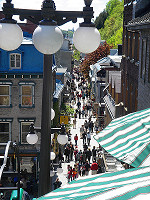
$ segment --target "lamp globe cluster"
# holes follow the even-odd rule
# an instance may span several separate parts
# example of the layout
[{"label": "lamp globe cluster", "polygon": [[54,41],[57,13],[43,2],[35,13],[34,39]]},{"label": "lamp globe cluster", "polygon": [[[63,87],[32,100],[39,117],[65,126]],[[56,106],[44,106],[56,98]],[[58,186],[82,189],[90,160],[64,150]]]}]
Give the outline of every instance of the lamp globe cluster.
[{"label": "lamp globe cluster", "polygon": [[[33,34],[32,40],[35,47],[38,51],[44,54],[53,54],[57,52],[61,47],[63,43],[63,36],[62,32],[58,26],[54,25],[39,25],[35,30]],[[100,43],[100,34],[98,30],[94,27],[79,27],[75,32],[73,37],[73,41],[76,48],[78,50],[83,53],[90,53],[96,50],[98,47]],[[23,34],[21,29],[17,24],[5,23],[0,23],[0,48],[1,48],[8,51],[12,51],[18,48],[21,44],[23,40]]]}]

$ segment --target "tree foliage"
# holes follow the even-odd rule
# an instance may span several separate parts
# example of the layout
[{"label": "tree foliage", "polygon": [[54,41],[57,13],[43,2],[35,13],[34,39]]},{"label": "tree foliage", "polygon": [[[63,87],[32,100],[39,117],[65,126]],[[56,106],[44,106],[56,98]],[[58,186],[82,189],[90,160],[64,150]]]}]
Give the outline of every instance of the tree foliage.
[{"label": "tree foliage", "polygon": [[111,0],[107,3],[106,8],[107,16],[108,16],[104,23],[104,27],[99,30],[101,35],[101,39],[104,40],[106,40],[108,44],[113,46],[113,48],[117,48],[118,43],[119,44],[122,44],[123,24],[123,13],[124,5],[123,0]]},{"label": "tree foliage", "polygon": [[76,49],[74,45],[73,46],[73,60],[75,60],[79,61],[81,59],[80,52]]},{"label": "tree foliage", "polygon": [[101,44],[97,49],[97,50],[91,53],[86,55],[84,59],[81,63],[79,67],[80,67],[80,70],[82,74],[83,74],[85,78],[88,78],[90,69],[90,65],[94,64],[99,60],[104,57],[108,57],[106,56],[109,55],[111,46],[109,45],[105,42],[106,43]]},{"label": "tree foliage", "polygon": [[96,28],[99,29],[104,28],[104,23],[108,16],[108,14],[105,9],[104,11],[100,13],[98,17],[96,18],[95,23]]},{"label": "tree foliage", "polygon": [[61,108],[61,113],[62,115],[66,115],[69,116],[74,114],[74,108],[73,108],[68,105],[64,103],[62,103]]}]

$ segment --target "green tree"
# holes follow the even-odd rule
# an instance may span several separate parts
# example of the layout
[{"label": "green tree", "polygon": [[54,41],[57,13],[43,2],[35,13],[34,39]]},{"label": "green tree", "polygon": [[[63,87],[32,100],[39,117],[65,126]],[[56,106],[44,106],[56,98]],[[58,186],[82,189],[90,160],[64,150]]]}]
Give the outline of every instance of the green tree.
[{"label": "green tree", "polygon": [[101,28],[100,31],[101,36],[102,40],[106,40],[108,44],[113,46],[113,48],[117,48],[118,43],[119,44],[122,44],[123,24],[123,13],[124,5],[123,0],[110,0],[107,5],[106,7],[107,13],[108,11],[108,16],[104,24],[104,28]]},{"label": "green tree", "polygon": [[106,5],[106,11],[108,15],[112,15],[111,14],[114,8],[118,6],[119,3],[120,5],[120,0],[110,0]]},{"label": "green tree", "polygon": [[80,52],[76,49],[75,48],[73,44],[73,57],[72,55],[73,59],[74,60],[75,60],[79,61],[80,59]]},{"label": "green tree", "polygon": [[100,13],[98,17],[96,18],[95,22],[94,22],[97,29],[105,28],[104,27],[104,23],[108,16],[108,14],[105,9],[104,11]]}]

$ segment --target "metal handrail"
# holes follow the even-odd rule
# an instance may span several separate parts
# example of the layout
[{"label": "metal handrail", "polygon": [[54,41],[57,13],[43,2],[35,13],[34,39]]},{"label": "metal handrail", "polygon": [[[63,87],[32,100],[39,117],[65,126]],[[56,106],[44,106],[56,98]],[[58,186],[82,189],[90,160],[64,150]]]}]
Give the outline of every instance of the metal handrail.
[{"label": "metal handrail", "polygon": [[1,176],[2,178],[3,171],[6,165],[7,161],[8,154],[10,145],[11,145],[11,141],[8,141],[6,146],[5,151],[4,157],[3,164],[0,169],[0,182],[1,180]]}]

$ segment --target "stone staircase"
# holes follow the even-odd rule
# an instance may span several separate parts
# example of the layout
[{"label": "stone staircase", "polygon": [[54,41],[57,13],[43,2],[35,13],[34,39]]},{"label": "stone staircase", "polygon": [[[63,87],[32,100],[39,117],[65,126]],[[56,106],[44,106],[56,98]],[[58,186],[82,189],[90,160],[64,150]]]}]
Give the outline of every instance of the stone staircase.
[{"label": "stone staircase", "polygon": [[111,155],[109,153],[105,152],[104,154],[106,165],[106,172],[113,172],[121,170],[123,170],[123,168],[121,162],[120,162],[115,158]]}]

